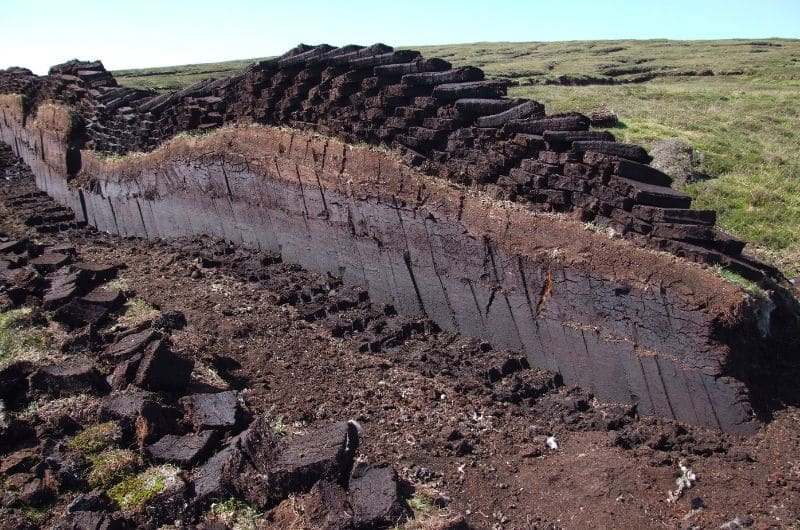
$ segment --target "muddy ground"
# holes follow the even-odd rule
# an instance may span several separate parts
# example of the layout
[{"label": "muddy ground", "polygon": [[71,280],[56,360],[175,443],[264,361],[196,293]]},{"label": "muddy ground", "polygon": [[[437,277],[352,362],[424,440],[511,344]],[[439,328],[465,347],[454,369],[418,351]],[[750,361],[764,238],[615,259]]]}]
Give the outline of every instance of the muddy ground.
[{"label": "muddy ground", "polygon": [[[86,328],[69,329],[51,322],[52,312],[35,309],[51,332],[60,360],[79,356],[92,358],[127,331],[125,312],[135,298],[158,309],[128,327],[176,310],[185,316],[186,326],[169,332],[172,351],[195,362],[189,391],[240,390],[250,418],[268,416],[279,435],[292,438],[338,421],[355,420],[364,428],[356,462],[392,465],[399,475],[402,494],[419,520],[404,525],[426,524],[431,528],[457,527],[459,514],[471,528],[800,528],[800,410],[792,407],[781,410],[755,437],[740,439],[716,432],[637,416],[635,407],[596,402],[588,391],[561,386],[558,375],[527,367],[520,352],[497,351],[489,344],[438,331],[429,320],[395,315],[390,307],[371,304],[364,292],[281,261],[278,257],[205,239],[158,241],[118,238],[58,217],[30,220],[57,205],[37,195],[26,169],[6,155],[0,169],[0,235],[11,240],[26,239],[47,246],[69,244],[83,261],[124,265],[115,279],[130,303],[96,326],[88,340]],[[0,461],[16,461],[23,450],[32,454],[28,465],[4,466],[0,528],[53,527],[66,521],[67,507],[88,485],[58,484],[50,496],[20,498],[30,481],[36,480],[36,461],[48,439],[67,443],[99,420],[86,412],[98,395],[58,411],[71,419],[70,428],[48,428],[48,397],[22,396],[22,402],[7,404],[6,421],[17,419],[32,428],[31,434],[1,445]],[[299,527],[271,512],[257,514],[246,523],[254,527]],[[670,499],[681,473],[696,477],[677,499]],[[98,370],[108,373],[115,368],[98,361]],[[201,512],[194,523],[213,520]]]}]

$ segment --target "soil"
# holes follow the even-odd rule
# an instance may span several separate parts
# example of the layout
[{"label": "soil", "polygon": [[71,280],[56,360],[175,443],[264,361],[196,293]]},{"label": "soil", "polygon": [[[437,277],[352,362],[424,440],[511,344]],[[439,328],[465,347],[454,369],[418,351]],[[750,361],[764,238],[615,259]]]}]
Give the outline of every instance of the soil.
[{"label": "soil", "polygon": [[[149,302],[164,315],[184,314],[186,325],[169,333],[173,352],[196,362],[189,388],[193,391],[240,390],[250,418],[265,416],[279,420],[284,436],[298,436],[337,421],[356,420],[364,430],[356,459],[371,465],[389,464],[397,471],[407,500],[415,490],[434,506],[411,505],[417,515],[439,511],[462,515],[470,528],[720,528],[790,528],[800,526],[800,409],[790,407],[777,411],[772,421],[752,437],[742,438],[636,415],[635,407],[597,402],[588,391],[562,386],[558,375],[527,366],[522,353],[492,348],[491,344],[440,331],[428,320],[396,315],[390,307],[371,304],[366,293],[267,255],[208,239],[153,241],[111,236],[63,219],[30,226],[25,221],[56,204],[40,195],[21,205],[18,197],[36,192],[25,168],[6,155],[0,169],[0,235],[13,239],[26,238],[46,246],[71,244],[82,261],[124,265],[118,276],[126,286],[126,294]],[[63,484],[54,498],[26,510],[10,488],[1,494],[0,528],[57,526],[64,519],[66,507],[83,490]],[[115,316],[87,335],[87,328],[61,329],[67,358],[97,358],[96,352],[114,341]],[[71,438],[61,430],[45,436],[41,424],[33,425],[39,440],[28,437],[1,449],[0,462],[22,457],[48,438]],[[98,421],[84,405],[66,412],[80,431]],[[669,499],[683,466],[696,477],[675,501]],[[273,513],[265,516],[259,526],[289,527]],[[7,415],[21,415],[28,403],[16,403]],[[4,485],[15,481],[13,467],[5,473]],[[111,369],[98,361],[100,372]]]}]

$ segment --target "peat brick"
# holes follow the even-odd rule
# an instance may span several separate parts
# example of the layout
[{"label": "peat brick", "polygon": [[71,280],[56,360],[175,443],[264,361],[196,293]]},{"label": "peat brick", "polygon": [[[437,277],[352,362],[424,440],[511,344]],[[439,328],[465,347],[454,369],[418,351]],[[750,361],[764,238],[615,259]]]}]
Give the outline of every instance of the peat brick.
[{"label": "peat brick", "polygon": [[608,155],[626,159],[646,164],[650,162],[652,159],[643,148],[637,145],[605,141],[577,141],[572,143],[572,147],[575,151],[582,152],[588,152],[590,151],[604,155]]},{"label": "peat brick", "polygon": [[72,265],[77,270],[84,271],[88,277],[89,283],[94,284],[105,282],[112,280],[117,276],[117,270],[121,267],[118,265],[108,265],[100,263],[95,263],[87,261],[83,261]]},{"label": "peat brick", "polygon": [[746,244],[744,241],[738,239],[723,231],[716,229],[714,232],[714,242],[712,246],[716,249],[730,255],[737,256],[741,254]]},{"label": "peat brick", "polygon": [[80,298],[82,301],[99,305],[106,307],[112,311],[122,306],[125,300],[124,295],[118,290],[110,290],[102,287],[98,287]]},{"label": "peat brick", "polygon": [[547,176],[559,174],[561,170],[560,166],[553,164],[547,164],[537,160],[527,159],[522,161],[520,168],[536,175]]},{"label": "peat brick", "polygon": [[68,271],[66,268],[53,275],[50,279],[50,286],[45,291],[42,302],[45,309],[50,309],[65,304],[76,296],[84,289],[86,282],[86,275],[81,271]]},{"label": "peat brick", "polygon": [[716,212],[712,210],[698,210],[667,208],[663,208],[641,205],[637,205],[632,208],[632,213],[641,219],[653,223],[669,223],[715,225],[716,220]]},{"label": "peat brick", "polygon": [[128,523],[124,518],[120,512],[116,513],[111,513],[99,511],[75,511],[66,515],[63,520],[54,528],[58,530],[123,530],[129,527]]},{"label": "peat brick", "polygon": [[240,416],[239,395],[235,390],[216,393],[195,394],[181,398],[181,402],[185,409],[187,416],[197,430],[208,429],[228,429],[236,426]]},{"label": "peat brick", "polygon": [[544,106],[540,103],[536,101],[527,101],[501,112],[491,115],[478,117],[475,124],[479,127],[500,127],[512,120],[527,118],[534,116],[544,116]]},{"label": "peat brick", "polygon": [[263,479],[248,462],[241,448],[241,441],[249,431],[245,431],[232,439],[218,452],[211,457],[195,472],[191,485],[194,496],[192,503],[195,510],[199,511],[213,499],[231,495],[237,492],[233,482],[237,480],[245,484],[253,477],[251,484],[257,487],[263,483]]},{"label": "peat brick", "polygon": [[60,322],[70,327],[75,328],[84,326],[90,324],[97,324],[103,320],[108,315],[109,311],[107,307],[97,304],[90,303],[79,299],[74,299],[56,310],[53,315],[53,320]]},{"label": "peat brick", "polygon": [[380,65],[374,67],[374,72],[376,76],[389,77],[400,77],[407,74],[426,72],[432,72],[449,70],[452,66],[449,62],[437,58],[425,59],[421,58],[414,61],[405,63]]},{"label": "peat brick", "polygon": [[547,130],[543,132],[543,137],[548,144],[562,149],[568,147],[575,141],[616,141],[612,133],[605,131],[557,131]]},{"label": "peat brick", "polygon": [[112,389],[116,390],[120,390],[125,388],[134,381],[138,368],[142,358],[142,354],[134,354],[134,355],[123,361],[117,364],[112,373],[108,378],[108,381]]},{"label": "peat brick", "polygon": [[483,98],[500,97],[505,95],[507,90],[507,83],[499,81],[473,81],[475,82],[455,83],[451,83],[439,85],[434,88],[432,95],[435,99],[450,101],[465,98]]},{"label": "peat brick", "polygon": [[181,412],[177,409],[173,407],[152,401],[145,401],[139,411],[139,414],[134,423],[135,430],[134,432],[137,445],[150,444],[167,434],[173,434],[179,431],[181,416]]},{"label": "peat brick", "polygon": [[658,186],[671,186],[673,178],[664,173],[647,165],[627,160],[620,160],[616,168],[615,173],[622,177]]},{"label": "peat brick", "polygon": [[428,86],[445,84],[450,83],[458,83],[480,81],[484,80],[484,74],[481,69],[469,66],[440,72],[428,72],[408,74],[402,77],[401,82],[403,85],[416,86]]},{"label": "peat brick", "polygon": [[634,204],[634,200],[631,198],[620,194],[618,191],[607,186],[594,183],[590,192],[590,193],[604,203],[614,207],[628,211],[630,211]]},{"label": "peat brick", "polygon": [[317,528],[329,530],[345,530],[353,527],[353,519],[348,501],[347,492],[339,485],[326,480],[320,480],[313,487],[310,492],[301,499],[303,513],[310,528]]},{"label": "peat brick", "polygon": [[645,235],[653,233],[653,226],[650,224],[643,221],[625,210],[614,208],[610,213],[611,218],[625,225],[627,229]]},{"label": "peat brick", "polygon": [[164,463],[171,463],[183,468],[192,467],[206,458],[219,440],[218,431],[207,430],[197,433],[193,433],[182,436],[172,435],[166,435],[162,437],[155,443],[146,447],[145,451],[155,462]]},{"label": "peat brick", "polygon": [[153,341],[160,338],[160,334],[151,327],[140,332],[127,335],[106,348],[103,353],[104,357],[114,360],[127,358],[135,353],[143,351],[148,344]]},{"label": "peat brick", "polygon": [[491,99],[469,98],[466,98],[455,101],[454,108],[459,117],[463,119],[473,119],[482,116],[486,116],[498,114],[504,112],[525,102],[525,100],[519,99]]},{"label": "peat brick", "polygon": [[4,242],[0,242],[0,253],[6,254],[11,253],[21,253],[26,249],[27,245],[27,240],[21,239],[23,240],[11,240]]},{"label": "peat brick", "polygon": [[589,188],[589,183],[584,179],[577,177],[573,177],[557,175],[548,176],[548,187],[559,190],[563,190],[581,192],[587,192]]},{"label": "peat brick", "polygon": [[276,493],[283,496],[296,492],[307,491],[319,480],[326,479],[335,482],[343,483],[348,477],[358,443],[358,433],[352,424],[345,422],[339,422],[295,438],[283,445],[278,455],[269,467]]},{"label": "peat brick", "polygon": [[107,386],[102,376],[90,361],[83,361],[48,365],[38,369],[30,375],[29,385],[32,390],[48,393],[55,396],[65,396],[106,390]]},{"label": "peat brick", "polygon": [[226,493],[234,493],[260,509],[273,505],[293,494],[308,492],[320,479],[341,484],[346,480],[350,470],[359,437],[354,427],[346,422],[333,424],[287,441],[279,439],[274,433],[267,417],[259,417],[248,429],[232,439],[221,451],[209,459],[196,473],[194,479],[195,503],[201,503]]},{"label": "peat brick", "polygon": [[38,271],[43,274],[51,273],[68,264],[72,261],[69,255],[52,252],[48,252],[40,256],[31,260],[30,259],[30,264]]},{"label": "peat brick", "polygon": [[407,63],[414,60],[419,56],[419,52],[408,50],[400,50],[396,51],[359,58],[350,59],[349,64],[356,69],[362,69],[371,68],[383,65],[398,64]]},{"label": "peat brick", "polygon": [[705,242],[714,239],[714,229],[708,225],[664,223],[654,223],[652,236],[668,239],[695,242]]},{"label": "peat brick", "polygon": [[589,129],[589,120],[586,116],[575,114],[576,115],[559,116],[531,119],[522,119],[512,120],[506,123],[503,127],[504,131],[510,133],[518,133],[542,135],[546,131],[584,131]]},{"label": "peat brick", "polygon": [[613,177],[609,182],[609,186],[618,191],[618,192],[631,198],[636,202],[641,204],[666,208],[689,208],[691,204],[691,197],[685,194],[667,187],[657,186],[652,185],[619,177]]},{"label": "peat brick", "polygon": [[354,523],[357,528],[364,528],[387,527],[402,521],[407,514],[406,510],[399,492],[396,474],[393,468],[387,467],[356,469],[349,483],[349,487]]},{"label": "peat brick", "polygon": [[126,420],[132,423],[137,419],[144,404],[155,399],[154,395],[148,392],[136,388],[135,390],[123,392],[115,392],[103,398],[100,409],[100,418],[103,421],[116,420]]},{"label": "peat brick", "polygon": [[182,358],[174,354],[162,340],[156,340],[147,347],[138,368],[134,381],[136,385],[149,390],[181,391],[187,386],[193,366],[193,362]]}]

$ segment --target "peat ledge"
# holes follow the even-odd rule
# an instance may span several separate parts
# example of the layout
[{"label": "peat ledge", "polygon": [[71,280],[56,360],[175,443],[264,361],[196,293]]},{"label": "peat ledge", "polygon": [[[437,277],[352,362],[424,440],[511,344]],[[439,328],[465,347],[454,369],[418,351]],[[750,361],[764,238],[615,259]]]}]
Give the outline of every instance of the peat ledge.
[{"label": "peat ledge", "polygon": [[[166,238],[204,234],[281,254],[284,259],[369,289],[371,299],[390,303],[403,313],[425,313],[441,327],[488,339],[499,346],[524,350],[532,364],[561,373],[565,382],[589,388],[600,400],[638,403],[639,412],[740,433],[752,433],[775,406],[797,401],[797,305],[776,270],[742,255],[744,244],[714,228],[715,213],[689,209],[690,198],[670,188],[669,178],[646,165],[650,157],[639,147],[616,143],[608,132],[591,131],[588,119],[578,114],[546,116],[540,103],[504,98],[505,86],[473,68],[451,69],[447,62],[377,45],[366,48],[301,47],[280,58],[260,63],[229,79],[203,82],[167,95],[119,87],[100,63],[73,62],[54,67],[46,78],[18,68],[0,73],[0,138],[33,169],[37,186],[96,228],[123,236]],[[755,295],[726,282],[704,265],[721,264],[769,289]],[[214,132],[191,136],[178,133],[197,130]]]}]

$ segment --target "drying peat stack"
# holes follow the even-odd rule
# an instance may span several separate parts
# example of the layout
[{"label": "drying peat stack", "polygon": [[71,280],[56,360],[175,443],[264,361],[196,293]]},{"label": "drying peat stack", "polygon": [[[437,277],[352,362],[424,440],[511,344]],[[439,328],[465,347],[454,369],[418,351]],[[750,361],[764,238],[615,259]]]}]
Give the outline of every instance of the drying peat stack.
[{"label": "drying peat stack", "polygon": [[[602,400],[638,403],[638,411],[739,433],[757,429],[756,413],[766,413],[781,400],[796,400],[796,382],[784,384],[797,367],[797,306],[778,271],[742,254],[744,243],[715,228],[715,212],[690,210],[690,197],[671,188],[671,178],[647,165],[651,157],[639,146],[617,143],[610,132],[591,130],[589,118],[579,114],[547,115],[538,102],[505,98],[506,86],[473,67],[452,68],[448,62],[378,44],[368,47],[301,46],[279,58],[258,63],[230,78],[203,82],[166,94],[120,87],[100,63],[69,62],[52,68],[48,76],[38,77],[20,68],[0,73],[0,136],[33,170],[39,187],[94,227],[123,236],[159,238],[204,234],[282,254],[282,258],[368,288],[372,299],[391,303],[401,312],[426,314],[444,328],[487,338],[499,346],[524,349],[533,365],[559,372],[567,383],[583,385]],[[720,265],[764,287],[753,293],[722,280],[709,266]]]}]

